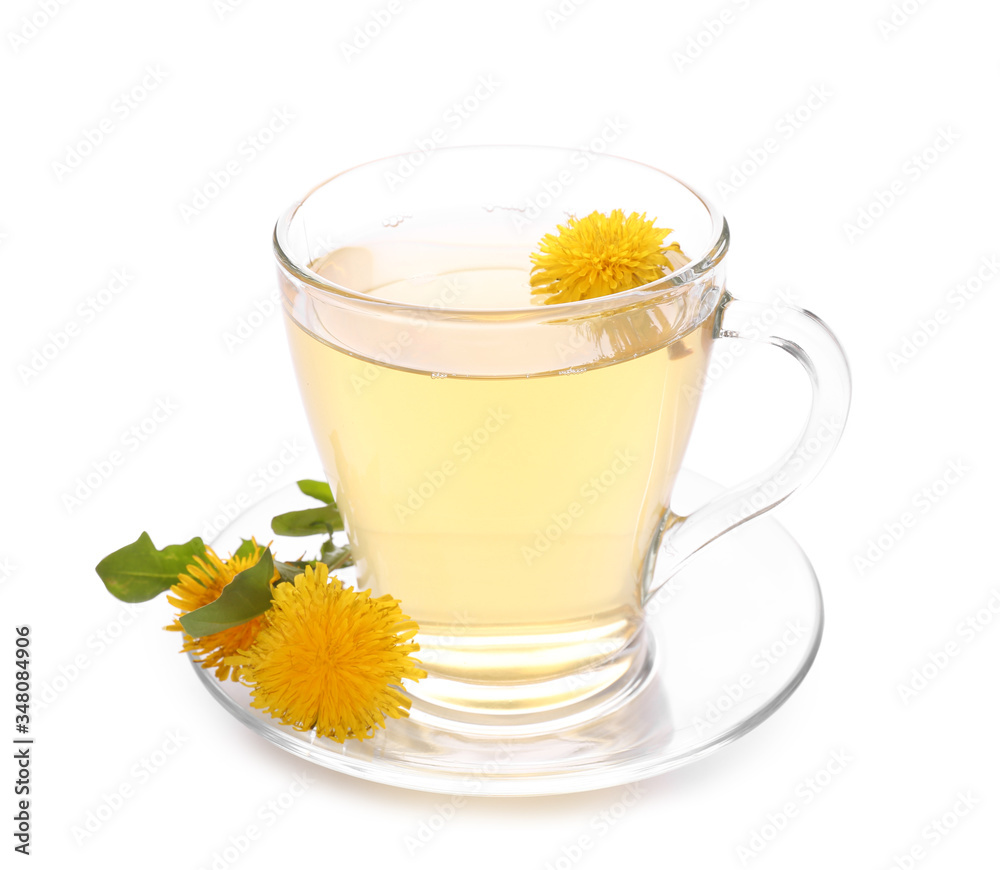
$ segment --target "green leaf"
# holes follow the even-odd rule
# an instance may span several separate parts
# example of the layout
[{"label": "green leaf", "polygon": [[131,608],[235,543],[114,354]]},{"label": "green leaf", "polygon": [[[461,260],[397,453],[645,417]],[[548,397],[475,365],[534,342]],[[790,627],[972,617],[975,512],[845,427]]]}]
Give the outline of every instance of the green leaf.
[{"label": "green leaf", "polygon": [[339,568],[349,566],[354,564],[352,555],[349,546],[346,545],[341,547],[337,547],[330,551],[323,553],[321,561],[325,562],[331,572]]},{"label": "green leaf", "polygon": [[185,632],[192,637],[200,637],[242,624],[270,609],[272,596],[270,581],[275,567],[270,550],[264,550],[256,564],[239,573],[224,589],[218,599],[181,617],[179,621]]},{"label": "green leaf", "polygon": [[330,485],[324,481],[310,480],[306,479],[296,482],[300,490],[306,495],[328,504],[334,503],[334,499]]},{"label": "green leaf", "polygon": [[205,555],[205,545],[201,537],[196,537],[184,544],[170,545],[160,550],[156,549],[148,533],[143,532],[136,541],[110,554],[98,563],[96,570],[109,592],[121,600],[132,603],[147,601],[167,590],[178,581],[178,577],[194,561],[194,557]]},{"label": "green leaf", "polygon": [[304,567],[308,564],[312,563],[300,561],[290,562],[279,561],[274,562],[275,567],[279,573],[279,582],[292,582],[296,576],[304,573]]},{"label": "green leaf", "polygon": [[280,581],[293,581],[296,576],[303,574],[306,566],[315,566],[321,562],[325,563],[330,571],[349,566],[354,564],[349,545],[340,547],[335,547],[330,550],[324,549],[322,557],[316,560],[275,561],[274,565],[280,574]]},{"label": "green leaf", "polygon": [[242,539],[240,545],[233,554],[234,557],[250,558],[256,554],[258,547],[252,540]]},{"label": "green leaf", "polygon": [[275,534],[288,537],[308,536],[344,530],[343,521],[336,504],[327,504],[322,507],[284,513],[274,517],[271,522],[271,527]]}]

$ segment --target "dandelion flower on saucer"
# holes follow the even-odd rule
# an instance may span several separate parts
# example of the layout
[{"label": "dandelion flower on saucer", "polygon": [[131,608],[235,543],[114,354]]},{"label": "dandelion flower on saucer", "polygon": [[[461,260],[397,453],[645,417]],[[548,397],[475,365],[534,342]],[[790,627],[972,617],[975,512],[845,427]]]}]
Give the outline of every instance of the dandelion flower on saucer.
[{"label": "dandelion flower on saucer", "polygon": [[627,216],[617,208],[608,215],[595,211],[583,218],[570,217],[565,225],[559,225],[557,234],[548,233],[541,239],[539,252],[531,254],[532,266],[530,282],[533,294],[549,294],[545,304],[558,303],[597,298],[641,286],[661,278],[689,261],[676,243],[664,246],[666,238],[673,230],[657,228],[644,214],[633,212]]},{"label": "dandelion flower on saucer", "polygon": [[[170,589],[167,596],[167,602],[179,609],[178,617],[166,630],[183,631],[179,617],[215,601],[236,575],[257,563],[264,549],[255,543],[255,551],[247,556],[232,556],[226,560],[221,560],[210,547],[206,547],[204,557],[194,557],[194,562]],[[250,645],[267,618],[266,613],[244,623],[210,635],[194,638],[185,633],[182,651],[191,653],[204,669],[215,668],[216,678],[238,680],[238,669],[225,662],[225,658]],[[275,569],[271,583],[280,577]]]},{"label": "dandelion flower on saucer", "polygon": [[400,691],[403,679],[417,680],[427,675],[410,655],[420,647],[411,641],[419,627],[401,611],[399,602],[388,595],[372,599],[370,590],[358,591],[346,587],[335,577],[330,581],[326,564],[320,563],[314,568],[309,566],[291,582],[276,585],[268,624],[259,632],[251,646],[227,661],[240,668],[243,681],[252,687],[252,705],[300,731],[315,729],[317,735],[342,743],[349,738],[363,739],[374,736],[376,728],[385,727],[385,719],[407,717],[411,701]]}]

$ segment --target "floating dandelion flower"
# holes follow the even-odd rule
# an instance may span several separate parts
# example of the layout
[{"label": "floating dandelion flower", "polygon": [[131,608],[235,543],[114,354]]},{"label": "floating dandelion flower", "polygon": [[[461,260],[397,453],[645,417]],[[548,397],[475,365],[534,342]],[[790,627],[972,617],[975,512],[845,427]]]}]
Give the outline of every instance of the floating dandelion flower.
[{"label": "floating dandelion flower", "polygon": [[545,234],[540,243],[540,251],[531,255],[533,266],[530,282],[533,294],[551,294],[544,300],[548,304],[596,298],[631,289],[657,280],[689,261],[676,242],[664,247],[664,241],[673,230],[656,228],[653,221],[646,220],[646,215],[633,212],[627,218],[622,210],[613,210],[609,216],[595,211],[581,219],[571,217],[565,225],[559,225],[557,234]]}]

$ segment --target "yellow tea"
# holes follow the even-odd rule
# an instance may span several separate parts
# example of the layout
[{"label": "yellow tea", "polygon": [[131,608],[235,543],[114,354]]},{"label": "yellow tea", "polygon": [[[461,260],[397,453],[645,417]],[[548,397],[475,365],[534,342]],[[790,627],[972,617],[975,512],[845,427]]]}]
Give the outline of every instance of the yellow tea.
[{"label": "yellow tea", "polygon": [[[408,365],[422,337],[416,330],[387,343],[380,361],[353,355],[324,336],[318,320],[315,333],[286,318],[303,399],[323,463],[345,520],[362,584],[397,598],[421,627],[422,657],[433,674],[459,680],[519,683],[548,679],[608,655],[610,645],[625,643],[640,620],[640,584],[650,545],[663,518],[692,426],[697,403],[691,400],[707,366],[712,326],[707,321],[663,344],[664,333],[653,330],[650,340],[661,344],[632,350],[627,357],[595,368],[515,377],[456,377],[446,372],[412,371]],[[519,308],[531,305],[527,270],[481,269],[397,282],[372,289],[370,295],[412,305],[464,308]],[[322,275],[325,263],[318,261],[311,268]]]}]

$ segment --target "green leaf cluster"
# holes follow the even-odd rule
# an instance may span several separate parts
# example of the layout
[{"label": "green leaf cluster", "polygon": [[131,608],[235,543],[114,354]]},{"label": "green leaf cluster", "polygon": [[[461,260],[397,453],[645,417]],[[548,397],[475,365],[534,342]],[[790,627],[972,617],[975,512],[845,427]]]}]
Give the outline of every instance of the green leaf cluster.
[{"label": "green leaf cluster", "polygon": [[[285,537],[300,537],[327,534],[317,559],[286,562],[275,560],[269,549],[264,549],[256,563],[237,574],[218,599],[181,617],[180,622],[185,632],[194,638],[209,635],[243,623],[266,612],[271,607],[274,572],[279,572],[275,583],[291,581],[308,566],[324,562],[331,571],[354,564],[349,547],[334,546],[332,534],[345,528],[328,482],[301,480],[297,483],[302,493],[324,503],[321,507],[285,513],[272,518],[271,526],[275,534]],[[96,570],[109,592],[121,600],[134,603],[150,600],[173,586],[197,557],[204,557],[206,546],[199,536],[184,544],[172,545],[157,550],[147,532],[143,532],[137,540],[107,556],[98,563]],[[244,540],[233,556],[250,557],[257,549],[253,541]]]}]

